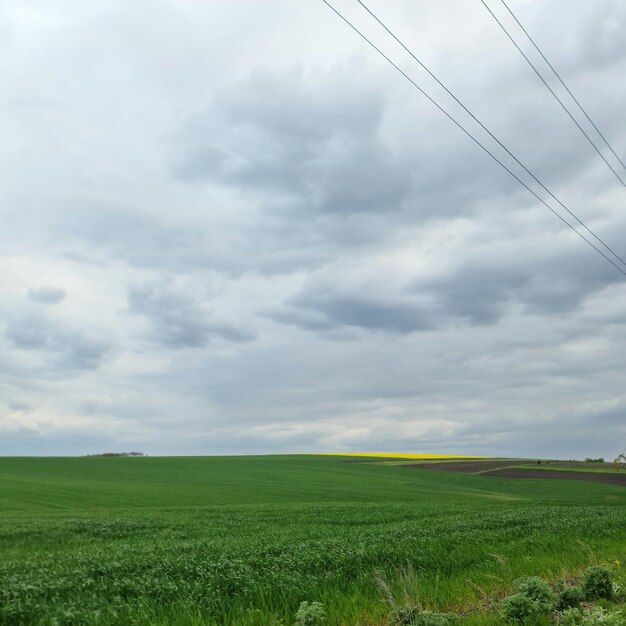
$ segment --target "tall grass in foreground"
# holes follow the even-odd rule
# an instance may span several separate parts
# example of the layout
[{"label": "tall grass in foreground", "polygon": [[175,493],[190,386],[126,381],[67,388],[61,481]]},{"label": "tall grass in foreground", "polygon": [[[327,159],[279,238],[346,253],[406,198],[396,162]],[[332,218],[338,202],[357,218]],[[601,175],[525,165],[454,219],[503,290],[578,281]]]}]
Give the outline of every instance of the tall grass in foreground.
[{"label": "tall grass in foreground", "polygon": [[170,624],[182,626],[239,624],[247,626],[291,625],[302,602],[322,602],[330,624],[372,626],[388,623],[389,609],[374,576],[383,577],[393,597],[408,596],[428,611],[458,611],[471,626],[499,619],[487,600],[509,592],[516,577],[540,574],[550,579],[571,575],[597,560],[626,561],[626,489],[604,485],[497,479],[366,463],[340,463],[336,458],[285,457],[102,459],[0,459],[0,625],[71,625]]},{"label": "tall grass in foreground", "polygon": [[[329,504],[325,505],[278,505],[156,511],[134,511],[15,519],[0,526],[0,545],[5,556],[0,566],[0,624],[271,624],[282,618],[288,624],[302,600],[321,601],[327,609],[332,624],[382,624],[389,613],[375,582],[374,572],[382,572],[392,593],[410,594],[428,610],[465,612],[484,600],[480,590],[505,591],[516,577],[532,574],[559,577],[588,565],[590,549],[598,558],[623,559],[626,543],[626,514],[621,507],[557,507],[541,504],[525,505]],[[408,567],[413,574],[409,581],[402,573]]]}]

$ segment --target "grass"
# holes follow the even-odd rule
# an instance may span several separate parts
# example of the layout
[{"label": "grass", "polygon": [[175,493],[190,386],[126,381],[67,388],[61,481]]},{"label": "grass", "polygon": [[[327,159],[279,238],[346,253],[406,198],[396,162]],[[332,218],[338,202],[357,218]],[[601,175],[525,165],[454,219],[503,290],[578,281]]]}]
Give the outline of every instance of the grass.
[{"label": "grass", "polygon": [[485,459],[489,457],[475,456],[443,455],[444,454],[416,454],[366,453],[339,453],[335,454],[315,455],[318,456],[343,457],[356,457],[364,459],[387,459],[432,460],[472,460]]},{"label": "grass", "polygon": [[[385,624],[388,611],[374,580],[375,571],[385,577],[394,593],[420,601],[427,609],[467,611],[486,602],[480,589],[496,594],[506,591],[516,576],[534,574],[555,577],[579,571],[593,560],[626,561],[626,489],[591,483],[511,480],[417,470],[378,463],[343,463],[331,456],[271,456],[265,457],[32,459],[0,458],[0,624],[199,624],[289,625],[301,600],[319,600],[327,607],[330,624]],[[466,617],[467,624],[491,623],[496,617],[473,612]]]}]

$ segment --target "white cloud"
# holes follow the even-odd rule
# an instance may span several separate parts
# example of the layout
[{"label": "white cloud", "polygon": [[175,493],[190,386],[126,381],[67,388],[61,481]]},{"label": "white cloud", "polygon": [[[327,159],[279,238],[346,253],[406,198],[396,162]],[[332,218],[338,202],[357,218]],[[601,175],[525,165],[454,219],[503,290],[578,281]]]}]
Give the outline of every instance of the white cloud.
[{"label": "white cloud", "polygon": [[[535,201],[345,27],[321,2],[277,2],[270,13],[254,1],[185,5],[162,2],[113,3],[15,2],[0,7],[0,70],[4,78],[0,112],[0,220],[0,371],[0,454],[78,454],[116,448],[161,453],[287,452],[368,449],[563,456],[609,456],[623,435],[626,287],[617,273]],[[599,234],[617,248],[626,235],[623,192],[478,3],[385,3],[372,0],[372,6],[514,151]],[[514,2],[514,8],[620,152],[626,149],[625,105],[626,9],[621,1],[559,3]],[[354,1],[336,3],[431,91],[434,85],[397,46],[381,36]]]}]

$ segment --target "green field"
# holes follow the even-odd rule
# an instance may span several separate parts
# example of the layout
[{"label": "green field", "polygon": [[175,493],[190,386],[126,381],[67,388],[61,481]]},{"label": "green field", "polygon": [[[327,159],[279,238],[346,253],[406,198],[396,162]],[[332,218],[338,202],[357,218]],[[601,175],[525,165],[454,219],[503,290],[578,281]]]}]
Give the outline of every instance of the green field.
[{"label": "green field", "polygon": [[463,611],[467,623],[491,623],[502,619],[489,609],[485,596],[508,590],[515,576],[537,573],[552,579],[577,572],[594,561],[626,561],[626,488],[569,481],[514,480],[413,469],[391,464],[346,462],[334,457],[298,456],[151,458],[0,458],[0,624],[290,624],[301,600],[316,600],[326,605],[330,624],[385,624],[389,611],[373,577],[378,570],[401,600],[407,595],[431,609]]}]

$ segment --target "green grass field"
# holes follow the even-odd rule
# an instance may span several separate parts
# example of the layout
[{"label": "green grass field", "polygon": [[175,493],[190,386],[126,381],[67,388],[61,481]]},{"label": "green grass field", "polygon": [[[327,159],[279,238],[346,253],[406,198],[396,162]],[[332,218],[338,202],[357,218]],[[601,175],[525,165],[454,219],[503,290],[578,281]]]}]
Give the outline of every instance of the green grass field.
[{"label": "green grass field", "polygon": [[0,458],[0,624],[238,624],[251,625],[290,624],[301,600],[321,600],[329,612],[329,624],[385,624],[388,611],[373,577],[378,570],[399,596],[409,595],[429,609],[467,611],[466,622],[485,625],[501,618],[490,614],[483,595],[507,590],[518,575],[540,574],[550,578],[575,573],[593,561],[626,561],[626,488],[568,481],[514,480],[413,469],[381,463],[342,462],[336,457],[273,456],[263,457],[152,458]]}]

